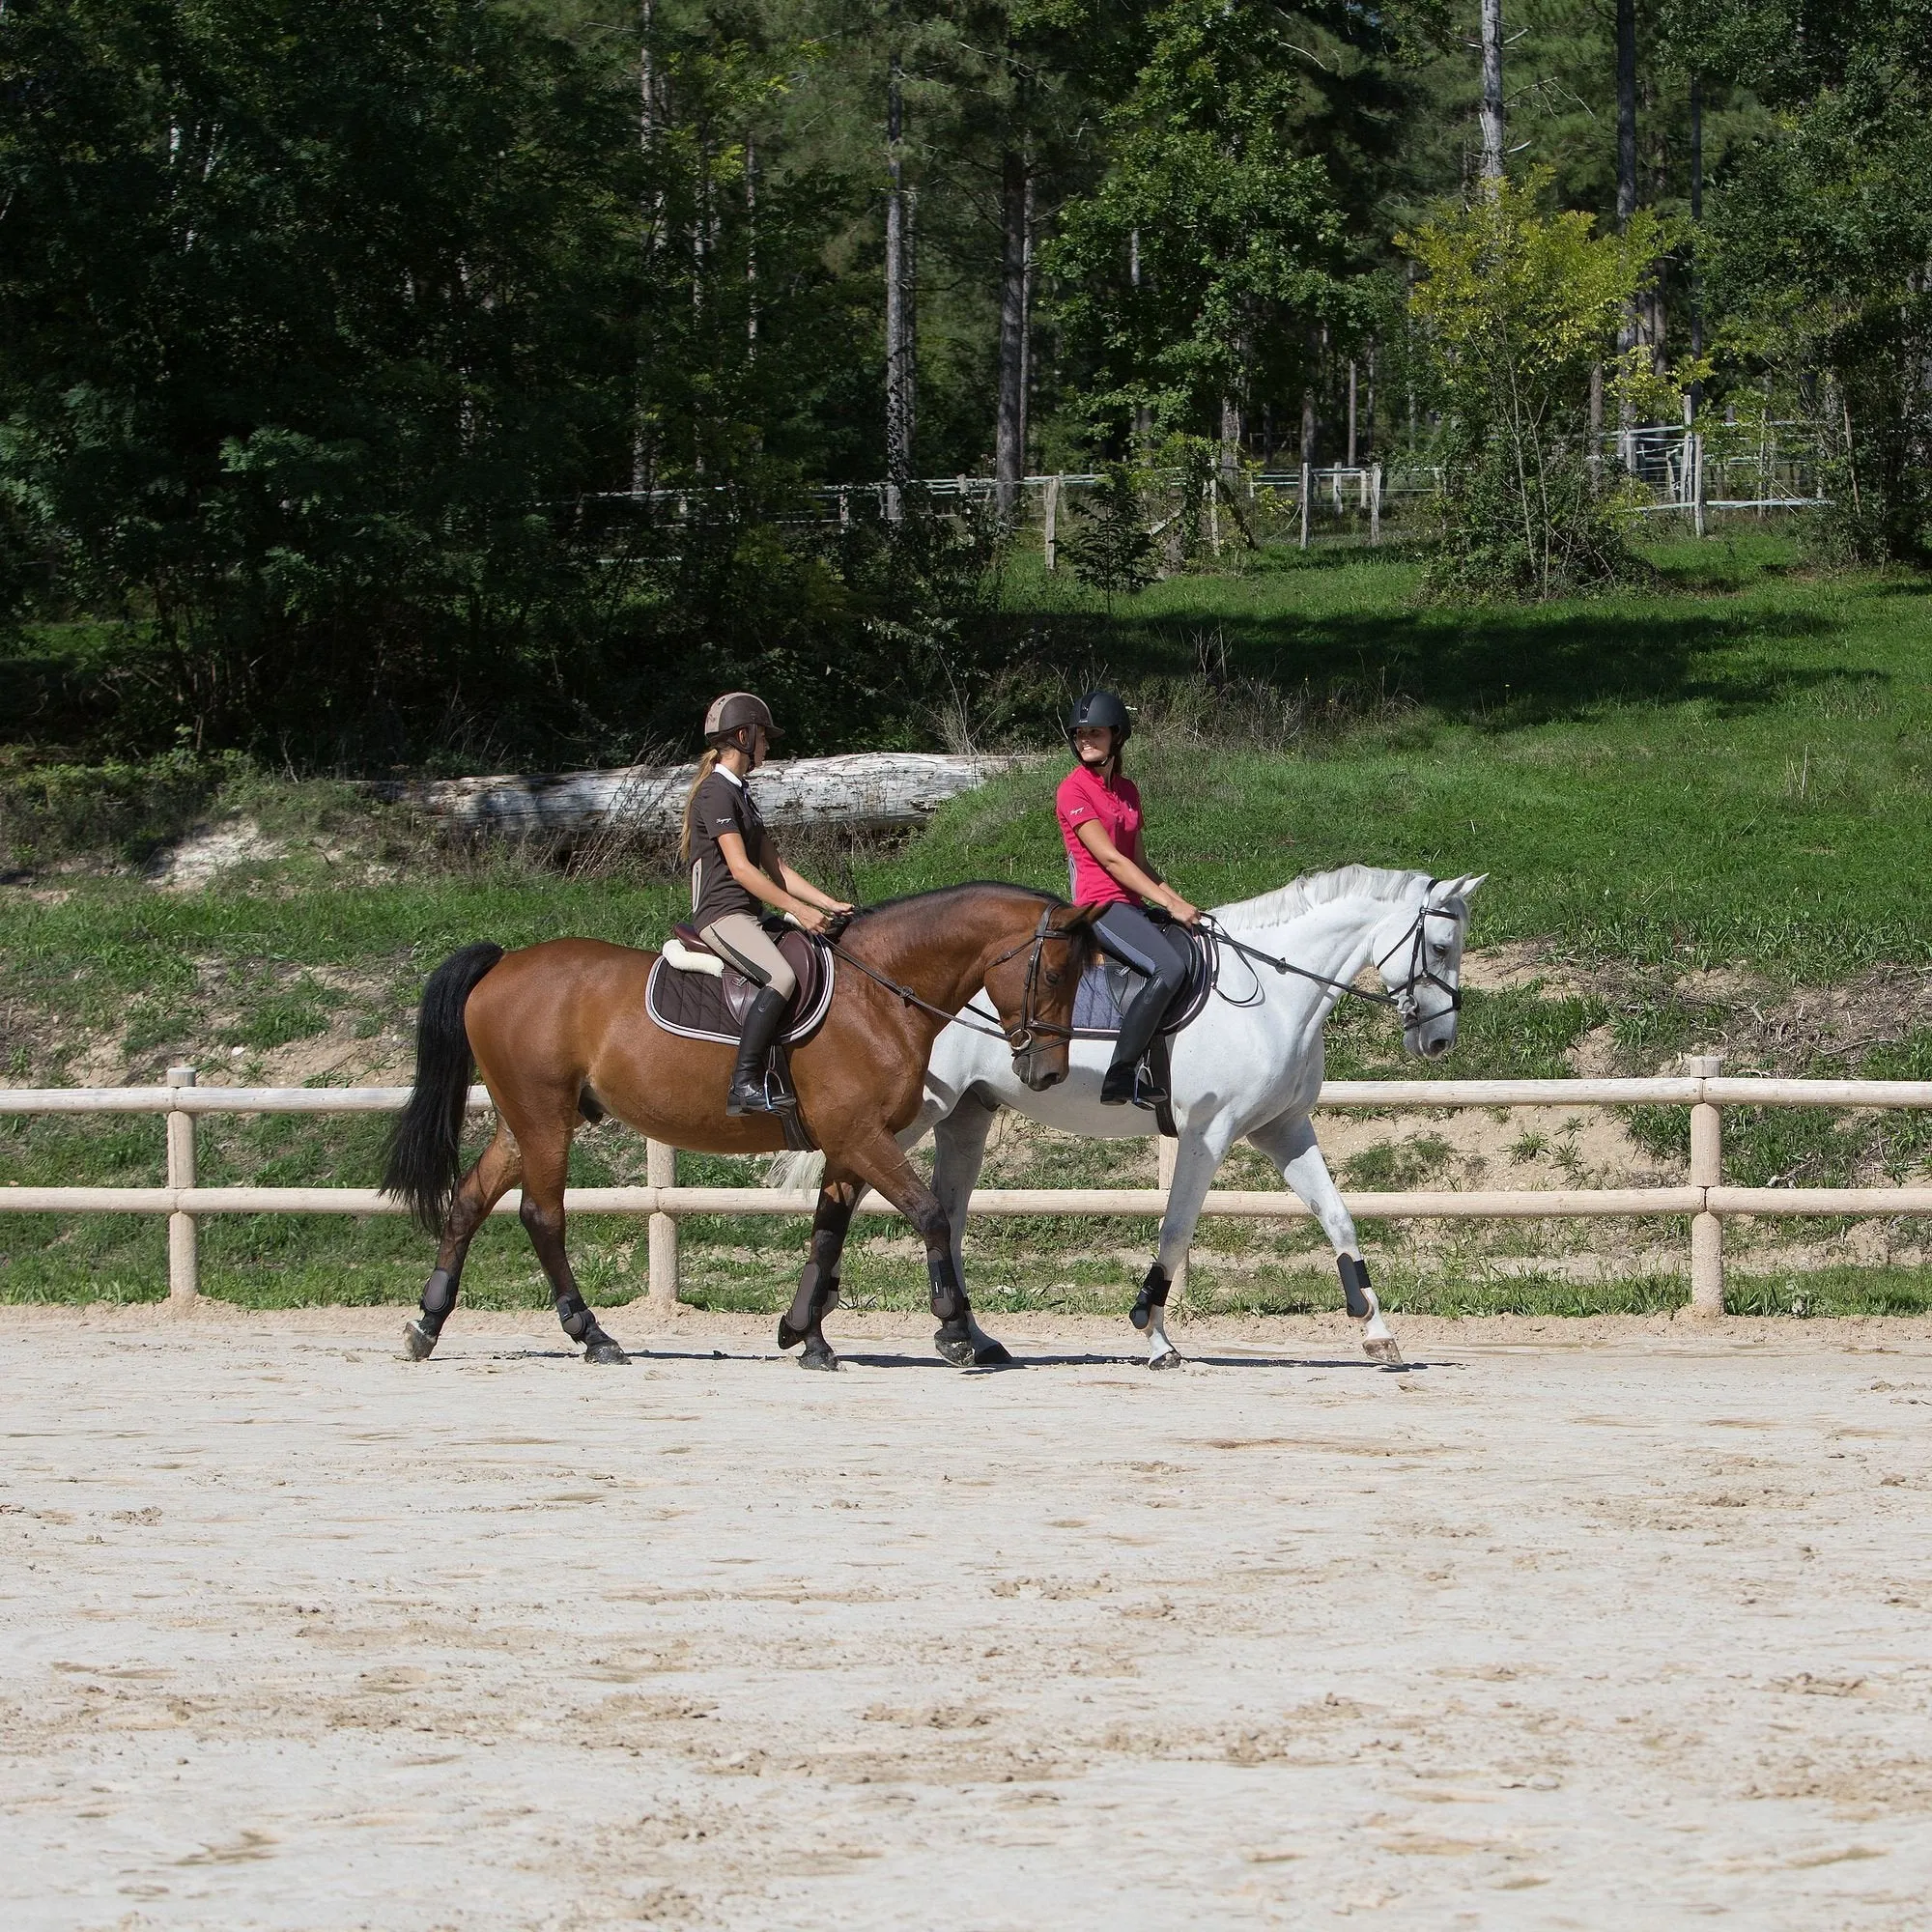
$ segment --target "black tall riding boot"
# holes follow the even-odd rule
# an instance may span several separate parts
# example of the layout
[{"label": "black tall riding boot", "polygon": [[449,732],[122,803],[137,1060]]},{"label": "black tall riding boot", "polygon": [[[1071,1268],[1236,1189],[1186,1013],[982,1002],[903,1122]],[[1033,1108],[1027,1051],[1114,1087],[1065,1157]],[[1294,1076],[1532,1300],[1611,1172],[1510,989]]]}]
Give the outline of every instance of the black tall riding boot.
[{"label": "black tall riding boot", "polygon": [[767,1076],[767,1065],[790,997],[768,987],[759,992],[744,1020],[737,1059],[725,1107],[728,1118],[753,1113],[789,1112],[798,1103],[781,1072]]},{"label": "black tall riding boot", "polygon": [[1168,1098],[1167,1094],[1157,1091],[1151,1073],[1136,1087],[1140,1065],[1151,1043],[1172,996],[1172,989],[1155,980],[1147,980],[1122,1017],[1113,1058],[1103,1081],[1100,1096],[1103,1105],[1119,1105],[1134,1100],[1150,1108]]}]

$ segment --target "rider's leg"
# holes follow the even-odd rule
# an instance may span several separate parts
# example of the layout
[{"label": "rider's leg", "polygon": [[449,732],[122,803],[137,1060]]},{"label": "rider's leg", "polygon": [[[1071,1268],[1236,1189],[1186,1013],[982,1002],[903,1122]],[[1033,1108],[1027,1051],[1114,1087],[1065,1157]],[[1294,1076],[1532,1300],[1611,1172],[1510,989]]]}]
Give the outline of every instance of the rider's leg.
[{"label": "rider's leg", "polygon": [[[1103,1104],[1122,1104],[1134,1096],[1135,1071],[1172,1000],[1185,983],[1189,967],[1184,946],[1171,938],[1138,907],[1117,904],[1108,906],[1094,921],[1093,930],[1100,950],[1143,975],[1146,982],[1126,1009],[1100,1095]],[[1144,1097],[1151,1102],[1155,1096],[1144,1091]]]},{"label": "rider's leg", "polygon": [[730,914],[704,928],[701,935],[712,949],[732,961],[760,990],[745,1019],[725,1108],[727,1116],[775,1111],[796,1103],[786,1090],[767,1090],[767,1066],[787,1008],[796,989],[796,978],[788,962],[755,920],[745,914]]},{"label": "rider's leg", "polygon": [[1398,1364],[1402,1361],[1400,1347],[1387,1325],[1359,1249],[1356,1229],[1326,1166],[1308,1116],[1290,1114],[1250,1132],[1248,1139],[1275,1164],[1286,1183],[1315,1214],[1335,1252],[1349,1313],[1360,1322],[1364,1350],[1373,1359]]}]

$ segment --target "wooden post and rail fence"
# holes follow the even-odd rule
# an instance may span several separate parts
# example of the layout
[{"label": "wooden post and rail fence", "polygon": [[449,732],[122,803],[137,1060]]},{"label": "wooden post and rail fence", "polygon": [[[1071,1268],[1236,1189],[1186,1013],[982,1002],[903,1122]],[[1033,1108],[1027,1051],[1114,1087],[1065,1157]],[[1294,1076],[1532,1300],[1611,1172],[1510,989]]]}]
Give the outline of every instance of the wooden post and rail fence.
[{"label": "wooden post and rail fence", "polygon": [[[1932,1186],[1741,1187],[1723,1183],[1721,1120],[1724,1107],[1932,1108],[1932,1082],[1723,1077],[1716,1057],[1690,1061],[1684,1073],[1651,1078],[1329,1082],[1321,1091],[1323,1109],[1374,1109],[1682,1106],[1690,1109],[1690,1160],[1684,1184],[1635,1188],[1349,1192],[1343,1197],[1357,1219],[1518,1219],[1683,1216],[1690,1220],[1690,1309],[1713,1317],[1724,1312],[1723,1225],[1729,1217],[1932,1216]],[[91,1089],[0,1089],[0,1113],[25,1115],[161,1114],[166,1122],[166,1181],[155,1187],[0,1185],[0,1211],[154,1213],[167,1216],[170,1298],[189,1302],[199,1293],[198,1223],[204,1215],[239,1213],[397,1213],[404,1209],[373,1187],[201,1187],[196,1176],[196,1123],[208,1114],[320,1115],[398,1112],[409,1098],[409,1088],[200,1088],[192,1066],[170,1067],[164,1087]],[[815,1196],[758,1187],[677,1186],[673,1150],[648,1142],[646,1185],[572,1189],[565,1199],[568,1212],[648,1216],[648,1295],[654,1311],[668,1312],[677,1299],[679,1220],[690,1215],[810,1215]],[[1162,1143],[1159,1186],[1152,1188],[984,1188],[972,1195],[971,1215],[1158,1217],[1165,1209],[1175,1144]],[[1206,1197],[1205,1216],[1266,1221],[1305,1218],[1308,1210],[1290,1192],[1215,1189]],[[858,1212],[889,1215],[896,1210],[868,1192]],[[487,1091],[476,1086],[468,1098],[472,1112],[490,1108]],[[513,1192],[494,1211],[515,1214],[521,1199]]]}]

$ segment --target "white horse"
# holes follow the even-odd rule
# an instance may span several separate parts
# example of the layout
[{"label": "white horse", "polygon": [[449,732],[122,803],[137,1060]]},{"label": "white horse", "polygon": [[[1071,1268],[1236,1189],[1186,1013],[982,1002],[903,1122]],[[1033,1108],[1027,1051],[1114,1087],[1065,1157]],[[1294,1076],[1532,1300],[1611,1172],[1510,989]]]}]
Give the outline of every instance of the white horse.
[{"label": "white horse", "polygon": [[[1310,1118],[1323,1076],[1323,1024],[1358,974],[1373,962],[1402,1023],[1405,1049],[1432,1061],[1450,1050],[1457,1036],[1461,964],[1470,898],[1487,874],[1439,881],[1422,873],[1348,866],[1215,911],[1222,933],[1219,984],[1199,1015],[1172,1039],[1171,1100],[1179,1144],[1157,1252],[1130,1319],[1150,1339],[1150,1367],[1170,1367],[1181,1359],[1164,1329],[1164,1306],[1173,1275],[1185,1259],[1210,1181],[1236,1140],[1244,1136],[1266,1155],[1318,1219],[1334,1249],[1349,1313],[1359,1321],[1370,1358],[1400,1364],[1400,1349],[1385,1322],[1358,1248],[1355,1229],[1320,1151]],[[931,1130],[936,1151],[933,1189],[948,1218],[962,1282],[966,1209],[996,1111],[1008,1106],[1046,1124],[1092,1138],[1137,1138],[1156,1133],[1154,1115],[1136,1106],[1103,1107],[1097,1097],[1113,1042],[1102,1037],[1073,1041],[1068,1079],[1040,1093],[1014,1078],[1009,1046],[957,1022],[941,1033],[930,1059],[923,1112],[899,1139],[908,1148]]]}]

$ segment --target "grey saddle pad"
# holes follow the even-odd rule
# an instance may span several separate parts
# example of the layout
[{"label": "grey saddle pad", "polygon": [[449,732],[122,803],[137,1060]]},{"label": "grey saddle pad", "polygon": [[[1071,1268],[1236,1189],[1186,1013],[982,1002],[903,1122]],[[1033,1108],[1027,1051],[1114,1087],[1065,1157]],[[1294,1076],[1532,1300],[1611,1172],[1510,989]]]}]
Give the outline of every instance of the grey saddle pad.
[{"label": "grey saddle pad", "polygon": [[[1143,976],[1115,960],[1097,959],[1087,968],[1076,994],[1073,1026],[1078,1037],[1108,1037],[1118,1035],[1123,1012],[1146,980]],[[1193,1021],[1204,1008],[1218,975],[1218,952],[1209,934],[1182,929],[1182,936],[1189,942],[1192,958],[1188,980],[1169,1007],[1158,1032],[1173,1036]]]},{"label": "grey saddle pad", "polygon": [[[727,962],[723,976],[673,969],[661,956],[653,965],[645,987],[647,1016],[662,1029],[680,1037],[735,1045],[741,1035],[743,1019],[760,989]],[[786,1044],[796,1044],[810,1037],[822,1023],[834,993],[835,971],[830,949],[807,934],[791,927],[776,943],[797,976],[800,987],[787,1013],[782,1037]]]}]

